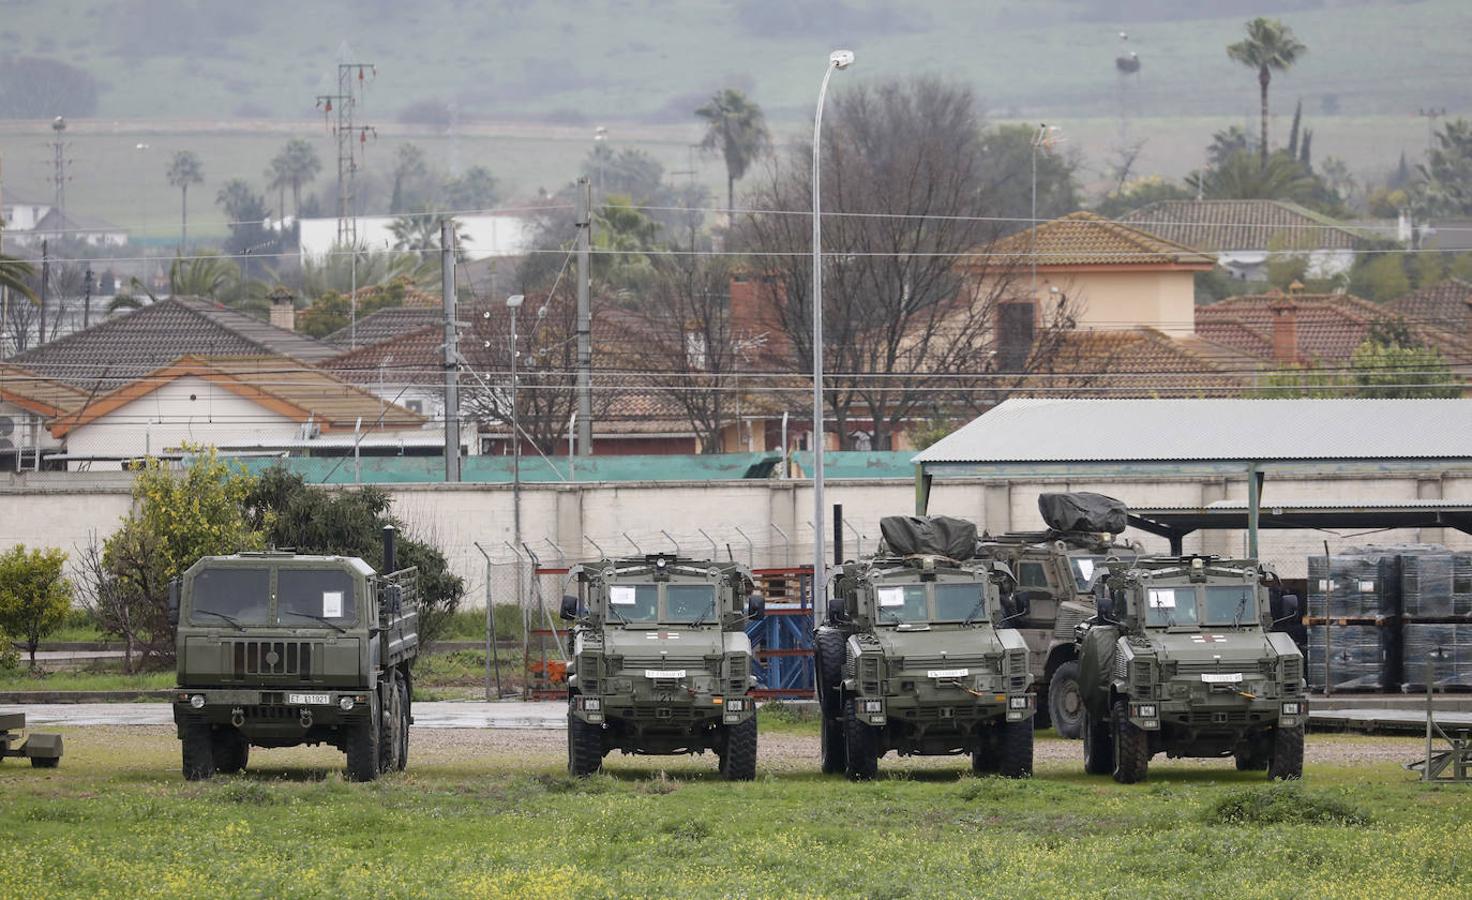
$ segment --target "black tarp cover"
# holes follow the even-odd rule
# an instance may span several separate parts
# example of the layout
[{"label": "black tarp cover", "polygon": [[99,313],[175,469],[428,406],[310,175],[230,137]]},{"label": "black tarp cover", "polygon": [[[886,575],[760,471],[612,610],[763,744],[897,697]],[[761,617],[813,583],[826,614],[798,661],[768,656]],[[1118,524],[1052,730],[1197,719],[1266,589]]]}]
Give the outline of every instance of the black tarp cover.
[{"label": "black tarp cover", "polygon": [[1054,530],[1061,531],[1119,534],[1126,530],[1128,512],[1127,507],[1122,501],[1100,494],[1088,492],[1073,492],[1069,493],[1044,493],[1039,495],[1038,508],[1046,524]]},{"label": "black tarp cover", "polygon": [[977,542],[976,526],[969,521],[943,516],[889,516],[881,518],[880,525],[883,540],[891,553],[902,556],[919,555],[938,555],[957,560],[968,560],[974,556]]}]

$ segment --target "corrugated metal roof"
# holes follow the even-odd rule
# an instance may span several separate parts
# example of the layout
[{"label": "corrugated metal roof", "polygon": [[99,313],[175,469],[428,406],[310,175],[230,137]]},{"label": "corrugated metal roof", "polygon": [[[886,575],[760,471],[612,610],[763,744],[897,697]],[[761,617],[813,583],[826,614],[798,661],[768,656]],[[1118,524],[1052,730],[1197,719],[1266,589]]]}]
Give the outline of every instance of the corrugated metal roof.
[{"label": "corrugated metal roof", "polygon": [[1447,458],[1472,458],[1472,401],[1453,399],[1398,400],[1334,399],[1196,399],[1116,400],[1015,399],[1006,401],[914,457],[916,463],[1032,463],[1174,461]]}]

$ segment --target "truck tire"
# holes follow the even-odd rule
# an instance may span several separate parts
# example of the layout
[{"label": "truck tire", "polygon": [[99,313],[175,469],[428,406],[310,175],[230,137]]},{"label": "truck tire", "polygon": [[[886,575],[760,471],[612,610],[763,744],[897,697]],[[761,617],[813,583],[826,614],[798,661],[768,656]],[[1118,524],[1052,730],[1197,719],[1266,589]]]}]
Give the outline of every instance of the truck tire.
[{"label": "truck tire", "polygon": [[876,728],[865,723],[859,719],[856,700],[851,699],[846,703],[845,718],[846,756],[846,773],[851,780],[870,780],[876,776],[879,754],[879,736]]},{"label": "truck tire", "polygon": [[1051,722],[1060,737],[1071,739],[1080,739],[1082,731],[1083,700],[1079,685],[1079,663],[1075,660],[1068,660],[1056,669],[1048,685],[1047,706]]},{"label": "truck tire", "polygon": [[728,781],[749,781],[754,779],[756,775],[758,748],[758,736],[757,721],[754,716],[739,724],[724,727],[726,739],[724,752],[720,755],[719,766],[720,774]]},{"label": "truck tire", "polygon": [[186,722],[183,727],[182,744],[182,772],[185,779],[189,781],[208,780],[215,774],[215,765],[210,726],[202,722]]},{"label": "truck tire", "polygon": [[997,736],[997,773],[1008,778],[1024,778],[1031,777],[1033,769],[1034,731],[1031,720],[1024,719],[1019,721],[1001,721],[996,724]]},{"label": "truck tire", "polygon": [[842,681],[844,664],[846,656],[846,643],[843,633],[831,627],[821,627],[816,632],[814,642],[820,704],[825,715],[836,720],[842,718],[844,714],[839,688]]},{"label": "truck tire", "polygon": [[574,777],[587,777],[597,772],[601,767],[603,757],[602,730],[600,726],[588,723],[580,719],[569,708],[568,719],[568,773]]},{"label": "truck tire", "polygon": [[410,708],[410,692],[407,679],[401,679],[399,685],[401,716],[400,748],[395,767],[397,771],[404,771],[407,766],[409,751],[409,729],[411,717]]},{"label": "truck tire", "polygon": [[1300,726],[1292,728],[1277,727],[1274,731],[1271,758],[1268,768],[1268,777],[1272,780],[1297,780],[1302,778],[1304,745],[1304,729]]},{"label": "truck tire", "polygon": [[223,774],[236,774],[247,768],[249,756],[249,742],[236,728],[222,728],[211,733],[211,746],[216,772]]},{"label": "truck tire", "polygon": [[1083,742],[1084,767],[1087,774],[1104,775],[1111,774],[1114,769],[1114,744],[1112,731],[1105,723],[1099,721],[1085,708],[1081,717],[1081,735]]},{"label": "truck tire", "polygon": [[358,720],[345,727],[344,745],[347,759],[347,774],[350,781],[367,782],[375,780],[381,771],[379,757],[381,743],[382,715],[378,694],[374,691],[369,698],[369,714],[367,718]]},{"label": "truck tire", "polygon": [[846,733],[841,721],[830,716],[820,709],[820,732],[821,769],[824,775],[844,774],[846,767]]},{"label": "truck tire", "polygon": [[400,719],[400,698],[397,672],[391,671],[385,679],[386,683],[380,693],[385,694],[380,701],[382,713],[380,720],[378,759],[380,773],[392,772],[396,767],[400,741],[399,737]]},{"label": "truck tire", "polygon": [[1125,700],[1117,700],[1112,710],[1115,764],[1113,773],[1114,781],[1123,784],[1131,784],[1145,781],[1150,757],[1148,733],[1128,721],[1128,707]]}]

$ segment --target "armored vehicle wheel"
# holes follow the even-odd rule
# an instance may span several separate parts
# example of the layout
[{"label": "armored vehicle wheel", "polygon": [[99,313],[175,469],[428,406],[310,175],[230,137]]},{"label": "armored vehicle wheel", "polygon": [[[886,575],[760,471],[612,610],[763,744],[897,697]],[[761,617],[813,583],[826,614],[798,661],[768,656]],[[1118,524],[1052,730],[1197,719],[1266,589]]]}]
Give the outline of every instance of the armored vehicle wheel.
[{"label": "armored vehicle wheel", "polygon": [[347,774],[351,781],[365,782],[375,780],[380,772],[379,752],[381,743],[382,713],[378,696],[376,692],[369,696],[369,715],[366,720],[360,720],[346,727],[345,748],[347,759]]},{"label": "armored vehicle wheel", "polygon": [[1123,784],[1132,784],[1146,780],[1150,756],[1148,735],[1144,730],[1128,721],[1128,704],[1122,699],[1115,703],[1112,711],[1115,761],[1113,776],[1116,781]]},{"label": "armored vehicle wheel", "polygon": [[821,769],[824,774],[842,774],[846,767],[846,734],[840,720],[830,717],[825,710],[820,710]]},{"label": "armored vehicle wheel", "polygon": [[600,770],[603,756],[602,731],[600,726],[585,722],[577,717],[570,709],[568,715],[568,773],[575,777],[586,777]]},{"label": "armored vehicle wheel", "polygon": [[839,720],[844,714],[839,690],[846,653],[844,634],[834,628],[823,627],[818,629],[815,638],[815,650],[821,707],[826,716]]},{"label": "armored vehicle wheel", "polygon": [[56,768],[59,764],[59,757],[31,757],[30,762],[33,768]]},{"label": "armored vehicle wheel", "polygon": [[404,771],[407,766],[409,751],[409,728],[411,717],[411,710],[410,691],[407,679],[400,679],[399,686],[401,713],[400,748],[395,767],[397,771]]},{"label": "armored vehicle wheel", "polygon": [[753,780],[756,775],[758,740],[757,720],[754,716],[739,724],[728,726],[723,726],[726,733],[726,746],[720,757],[719,766],[720,773],[725,780],[744,781]]},{"label": "armored vehicle wheel", "polygon": [[1060,665],[1053,675],[1048,687],[1048,709],[1050,720],[1060,737],[1071,739],[1081,738],[1083,714],[1083,700],[1079,685],[1079,663],[1074,659]]},{"label": "armored vehicle wheel", "polygon": [[1304,743],[1304,729],[1300,726],[1293,728],[1275,727],[1270,763],[1268,767],[1268,778],[1275,780],[1293,780],[1302,779]]},{"label": "armored vehicle wheel", "polygon": [[249,753],[249,742],[239,731],[233,728],[226,729],[222,728],[211,733],[210,738],[216,772],[223,774],[235,774],[244,770],[248,765]]},{"label": "armored vehicle wheel", "polygon": [[879,737],[877,729],[861,721],[857,712],[857,702],[851,698],[846,704],[845,719],[846,753],[846,773],[852,780],[868,780],[876,777],[879,754]]},{"label": "armored vehicle wheel", "polygon": [[215,774],[215,765],[210,728],[208,724],[188,722],[183,726],[182,749],[182,769],[184,778],[190,781],[207,780]]},{"label": "armored vehicle wheel", "polygon": [[1114,767],[1114,744],[1112,730],[1104,723],[1096,721],[1093,715],[1085,708],[1081,717],[1081,734],[1084,747],[1084,765],[1086,773],[1097,775],[1112,774]]},{"label": "armored vehicle wheel", "polygon": [[1239,771],[1261,771],[1267,769],[1270,760],[1272,735],[1254,737],[1234,751],[1235,768]]},{"label": "armored vehicle wheel", "polygon": [[1004,777],[1015,778],[1031,777],[1033,769],[1034,731],[1031,720],[1001,721],[994,726],[997,732],[997,772]]}]

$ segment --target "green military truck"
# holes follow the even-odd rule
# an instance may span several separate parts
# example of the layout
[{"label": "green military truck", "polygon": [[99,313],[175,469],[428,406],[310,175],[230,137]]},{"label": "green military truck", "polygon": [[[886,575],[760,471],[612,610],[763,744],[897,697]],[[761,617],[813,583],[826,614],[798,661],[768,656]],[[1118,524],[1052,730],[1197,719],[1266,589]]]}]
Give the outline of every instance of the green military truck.
[{"label": "green military truck", "polygon": [[59,765],[63,748],[62,735],[53,733],[31,733],[23,740],[21,734],[26,728],[26,716],[22,713],[0,713],[0,761],[9,758],[29,759],[33,768],[53,768]]},{"label": "green military truck", "polygon": [[1032,773],[1034,704],[1026,643],[1010,623],[1024,612],[1014,606],[1013,577],[1004,564],[975,558],[976,534],[972,523],[944,517],[887,517],[880,521],[884,542],[876,556],[845,563],[834,584],[827,620],[815,633],[823,772],[863,780],[876,776],[880,758],[892,750],[900,755],[970,754],[973,772],[1024,778]]},{"label": "green military truck", "polygon": [[723,778],[748,781],[756,776],[757,730],[751,644],[743,625],[765,611],[749,570],[740,564],[661,555],[635,558],[609,559],[573,567],[578,594],[563,597],[561,617],[572,622],[568,676],[568,771],[575,776],[586,776],[598,771],[607,752],[660,755],[715,752]]},{"label": "green military truck", "polygon": [[385,575],[379,575],[360,558],[264,552],[200,558],[172,587],[171,607],[177,620],[177,692],[172,701],[185,779],[198,780],[246,769],[251,746],[266,748],[328,744],[346,753],[348,777],[367,782],[388,771],[404,769],[408,760],[412,691],[411,666],[419,650],[417,570],[394,571],[394,531],[385,529]]},{"label": "green military truck", "polygon": [[1172,757],[1234,757],[1238,770],[1266,770],[1271,779],[1301,778],[1307,705],[1303,656],[1288,634],[1268,631],[1272,624],[1267,583],[1274,576],[1256,561],[1190,556],[1110,561],[1095,582],[1097,615],[1077,628],[1083,709],[1084,768],[1091,774],[1112,774],[1121,784],[1145,780],[1150,758],[1161,751]]}]

